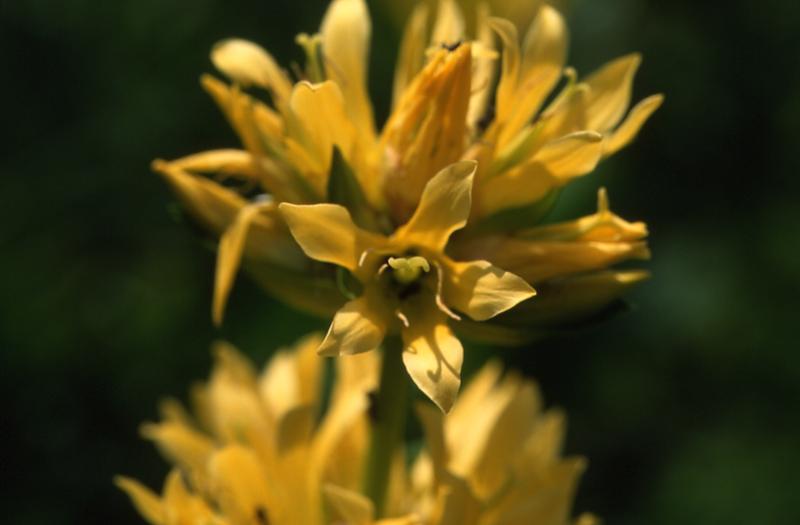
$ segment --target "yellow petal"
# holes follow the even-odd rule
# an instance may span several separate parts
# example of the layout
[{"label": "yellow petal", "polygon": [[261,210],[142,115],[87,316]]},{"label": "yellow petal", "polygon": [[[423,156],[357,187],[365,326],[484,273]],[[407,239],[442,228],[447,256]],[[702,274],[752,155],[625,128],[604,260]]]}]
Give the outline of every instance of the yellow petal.
[{"label": "yellow petal", "polygon": [[627,117],[623,122],[610,136],[605,145],[604,155],[609,156],[626,146],[634,139],[643,125],[649,118],[661,105],[664,99],[663,95],[655,95],[645,99],[640,102],[632,109]]},{"label": "yellow petal", "polygon": [[477,165],[474,161],[460,161],[445,168],[429,181],[424,190],[416,210],[410,220],[396,231],[392,238],[400,242],[424,247],[440,253],[446,245],[451,234],[465,226],[470,213],[472,184]]},{"label": "yellow petal", "polygon": [[271,90],[278,107],[284,106],[291,91],[291,81],[269,53],[255,43],[245,40],[233,38],[218,42],[213,48],[211,54],[211,59],[215,66],[228,77],[244,86],[254,85]]},{"label": "yellow petal", "polygon": [[214,449],[214,443],[208,436],[183,423],[173,422],[163,422],[158,424],[146,424],[142,426],[141,432],[144,437],[155,442],[160,452],[169,460],[188,472],[193,481],[200,483],[205,474],[205,468],[207,461]]},{"label": "yellow petal", "polygon": [[480,132],[481,121],[487,113],[487,108],[492,94],[491,89],[494,83],[497,57],[494,48],[494,35],[489,24],[490,14],[489,6],[484,2],[480,2],[476,7],[476,18],[477,22],[476,37],[473,43],[473,70],[471,83],[472,93],[469,104],[467,119],[474,137]]},{"label": "yellow petal", "polygon": [[572,178],[586,174],[594,169],[602,156],[603,147],[602,136],[594,132],[585,131],[571,134],[549,143],[540,149],[531,160],[502,174],[486,179],[479,187],[479,196],[475,199],[480,203],[479,215],[485,216],[507,208],[519,207],[534,203],[543,198],[552,190],[568,183]]},{"label": "yellow petal", "polygon": [[275,206],[271,203],[255,203],[242,208],[233,224],[221,237],[218,249],[214,293],[212,317],[215,325],[220,326],[222,323],[225,306],[241,261],[251,224],[264,208]]},{"label": "yellow petal", "polygon": [[463,40],[464,34],[464,19],[461,10],[455,0],[439,0],[439,7],[437,12],[437,16],[432,33],[431,42],[432,46],[446,45],[450,45]]},{"label": "yellow petal", "polygon": [[441,481],[449,462],[449,452],[444,439],[444,420],[442,412],[437,410],[427,403],[417,403],[416,408],[417,416],[423,428],[424,432],[426,451],[429,455],[433,465],[434,477],[436,485]]},{"label": "yellow petal", "polygon": [[548,171],[560,179],[565,180],[591,172],[597,166],[602,154],[602,135],[589,131],[584,131],[571,134],[545,145],[540,151],[536,153],[533,160],[547,167]]},{"label": "yellow petal", "polygon": [[355,137],[354,130],[345,110],[345,101],[339,86],[335,82],[328,81],[318,84],[312,84],[308,82],[299,82],[292,91],[290,103],[291,117],[288,121],[289,127],[289,137],[302,146],[308,160],[312,163],[311,184],[319,195],[324,195],[334,146],[338,146],[347,159],[351,155]]},{"label": "yellow petal", "polygon": [[497,90],[496,99],[497,113],[496,118],[498,122],[505,122],[509,117],[514,107],[519,78],[520,60],[520,53],[517,30],[515,26],[507,20],[496,18],[492,18],[489,22],[490,26],[500,38],[503,44],[502,70]]},{"label": "yellow petal", "polygon": [[327,77],[335,81],[341,89],[346,105],[347,113],[358,131],[364,145],[372,144],[375,135],[372,109],[367,89],[367,72],[368,54],[371,26],[369,15],[364,0],[333,0],[322,22],[321,32]]},{"label": "yellow petal", "polygon": [[129,496],[136,509],[143,518],[152,525],[165,525],[165,515],[163,505],[160,497],[134,479],[122,476],[115,476],[114,483]]},{"label": "yellow petal", "polygon": [[415,7],[404,29],[394,75],[392,107],[396,108],[409,84],[422,67],[424,62],[424,54],[426,46],[425,32],[429,13],[428,5],[419,2]]},{"label": "yellow petal", "polygon": [[409,320],[409,326],[401,331],[404,344],[403,361],[408,372],[415,384],[445,413],[449,411],[455,401],[460,384],[460,377],[463,360],[463,347],[447,325],[445,316],[435,309],[417,308],[406,313]]},{"label": "yellow petal", "polygon": [[588,123],[588,129],[603,132],[609,131],[619,123],[625,114],[630,103],[633,79],[641,61],[641,56],[635,53],[617,59],[609,63],[591,75],[584,81],[590,88],[587,101]]},{"label": "yellow petal", "polygon": [[191,172],[243,176],[249,179],[258,180],[259,174],[255,159],[249,152],[235,149],[226,149],[207,151],[187,156],[170,162],[173,167]]},{"label": "yellow petal", "polygon": [[353,271],[358,268],[361,255],[368,249],[379,248],[386,244],[383,238],[360,229],[353,222],[347,209],[341,206],[331,204],[297,205],[281,203],[279,208],[294,238],[308,257],[320,261],[339,265]]},{"label": "yellow petal", "polygon": [[167,162],[158,160],[153,162],[153,170],[161,174],[168,182],[191,216],[200,221],[204,227],[210,230],[214,233],[219,234],[229,227],[242,208],[246,205],[247,201],[237,194],[208,179],[193,175]]},{"label": "yellow petal", "polygon": [[374,513],[374,508],[372,502],[364,496],[356,492],[344,489],[335,485],[330,484],[326,484],[323,488],[324,495],[337,516],[349,525],[371,525]]},{"label": "yellow petal", "polygon": [[545,5],[539,11],[525,37],[519,81],[509,111],[508,120],[504,125],[499,141],[500,147],[513,139],[515,135],[529,123],[540,109],[550,91],[554,88],[561,75],[566,56],[567,42],[567,34],[566,25],[561,15],[552,7]]},{"label": "yellow petal", "polygon": [[445,258],[446,264],[443,294],[445,303],[465,313],[477,321],[487,320],[515,306],[519,303],[535,295],[533,288],[524,280],[518,276],[497,267],[486,261],[456,262]]},{"label": "yellow petal", "polygon": [[352,355],[377,349],[383,340],[386,330],[386,325],[379,308],[370,300],[367,292],[361,297],[347,303],[336,313],[325,338],[319,348],[318,353],[325,356]]},{"label": "yellow petal", "polygon": [[237,445],[231,445],[217,452],[211,459],[209,463],[209,474],[212,484],[212,492],[223,514],[229,517],[232,523],[258,523],[258,516],[266,517],[261,522],[269,523],[272,519],[269,514],[275,500],[271,493],[267,479],[258,458],[252,451]]}]

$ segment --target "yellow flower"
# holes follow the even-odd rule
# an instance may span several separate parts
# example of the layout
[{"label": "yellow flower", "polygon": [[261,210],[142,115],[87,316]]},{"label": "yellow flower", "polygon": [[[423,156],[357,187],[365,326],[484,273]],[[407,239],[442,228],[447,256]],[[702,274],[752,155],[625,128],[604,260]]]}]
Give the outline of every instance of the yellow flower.
[{"label": "yellow flower", "polygon": [[[408,469],[404,451],[400,448],[393,463],[386,516],[377,520],[371,502],[362,494],[363,468],[367,455],[366,429],[370,412],[369,393],[376,385],[380,354],[373,353],[339,359],[330,403],[320,419],[322,400],[322,364],[314,352],[320,338],[313,336],[302,340],[293,350],[278,352],[259,375],[249,360],[224,343],[216,348],[216,362],[209,380],[192,391],[193,416],[171,399],[162,403],[162,422],[143,425],[143,434],[154,442],[173,465],[160,496],[131,478],[119,476],[114,480],[129,496],[142,517],[153,525],[209,524],[220,525],[315,525],[330,524],[367,525],[485,525],[542,523],[568,525],[574,488],[586,462],[580,458],[561,458],[565,419],[559,411],[544,411],[536,386],[514,374],[502,375],[497,363],[488,364],[472,379],[450,413],[445,415],[429,406],[420,404],[417,411],[425,431],[425,444]],[[577,524],[593,523],[591,516],[582,516]]]},{"label": "yellow flower", "polygon": [[[592,171],[600,161],[629,144],[662,101],[661,94],[646,98],[629,111],[633,79],[641,60],[636,53],[616,59],[581,81],[566,61],[567,27],[558,10],[541,2],[467,2],[469,17],[454,0],[440,0],[434,13],[424,1],[415,6],[402,37],[394,78],[392,111],[384,126],[376,127],[366,84],[371,24],[365,0],[332,0],[317,34],[297,37],[307,56],[305,69],[293,80],[267,51],[252,42],[231,38],[214,46],[211,60],[232,84],[204,75],[202,83],[218,104],[241,140],[243,150],[214,150],[170,162],[156,161],[153,168],[164,175],[179,195],[188,213],[220,241],[212,316],[218,325],[240,265],[272,294],[295,306],[327,318],[345,304],[335,271],[306,257],[292,238],[278,210],[279,204],[335,204],[345,207],[358,227],[395,238],[418,208],[425,189],[436,173],[462,160],[477,160],[468,224],[446,246],[450,255],[480,253],[480,258],[551,290],[552,278],[576,277],[581,268],[600,270],[626,258],[645,258],[644,234],[632,242],[539,239],[535,244],[530,236],[556,201],[560,190],[571,181]],[[499,339],[490,332],[498,326],[477,326],[467,320],[456,327],[462,332]],[[271,103],[265,103],[250,92],[267,91]],[[571,280],[574,287],[585,281]]]},{"label": "yellow flower", "polygon": [[[168,477],[161,498],[130,478],[118,477],[116,483],[129,494],[140,513],[153,525],[196,523],[271,525],[318,524],[327,523],[327,514],[339,513],[351,523],[414,524],[415,520],[374,521],[370,515],[371,503],[359,494],[368,437],[368,394],[377,383],[376,353],[337,361],[337,380],[328,410],[317,424],[322,398],[322,363],[315,354],[320,337],[312,336],[300,341],[294,350],[278,352],[261,374],[257,374],[250,361],[226,344],[217,345],[215,366],[209,381],[192,391],[196,417],[191,416],[173,399],[162,405],[162,422],[142,427],[143,435],[154,441],[175,468]],[[399,497],[390,498],[390,509],[400,506]],[[402,476],[403,464],[397,463],[395,477]]]},{"label": "yellow flower", "polygon": [[463,348],[448,326],[448,319],[461,320],[454,310],[465,313],[474,320],[483,321],[503,312],[534,295],[534,291],[525,281],[481,259],[458,263],[443,253],[450,236],[465,225],[470,211],[472,181],[476,166],[474,162],[466,161],[448,166],[428,182],[424,189],[417,208],[409,220],[388,237],[365,231],[354,224],[346,208],[332,204],[298,205],[283,203],[280,207],[295,239],[308,256],[319,261],[335,264],[351,272],[364,289],[361,294],[344,305],[335,315],[327,335],[319,350],[322,355],[355,354],[377,349],[387,333],[400,332],[404,343],[403,360],[413,382],[445,412],[451,408],[460,384]]}]

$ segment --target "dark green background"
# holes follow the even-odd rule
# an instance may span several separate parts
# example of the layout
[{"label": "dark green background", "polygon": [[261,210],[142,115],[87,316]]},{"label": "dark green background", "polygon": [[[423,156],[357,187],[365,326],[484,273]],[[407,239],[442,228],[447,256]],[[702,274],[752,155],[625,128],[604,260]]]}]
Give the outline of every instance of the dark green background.
[{"label": "dark green background", "polygon": [[[132,474],[159,488],[166,466],[149,444],[137,438],[137,424],[154,416],[158,398],[185,393],[191,381],[207,376],[211,340],[226,337],[261,361],[275,348],[322,324],[280,308],[242,278],[234,291],[225,329],[213,330],[209,317],[214,255],[168,213],[172,196],[147,165],[154,156],[172,157],[237,143],[219,113],[197,84],[198,75],[212,70],[206,54],[214,41],[234,34],[261,42],[286,64],[300,56],[292,42],[294,33],[316,29],[324,2],[293,1],[0,0],[0,91],[3,117],[0,165],[0,393],[2,397],[2,522],[16,524],[141,523],[126,500],[110,483],[113,473]],[[573,0],[569,10],[572,34],[571,62],[583,73],[618,55],[639,49],[646,57],[636,85],[637,98],[662,90],[668,98],[636,143],[569,190],[558,214],[563,217],[592,212],[596,186],[608,185],[614,208],[627,218],[647,220],[651,228],[654,278],[630,296],[635,310],[602,326],[500,356],[540,380],[547,402],[564,407],[571,416],[567,452],[588,455],[590,463],[575,509],[595,511],[613,524],[800,523],[798,494],[800,365],[797,345],[800,281],[797,130],[800,117],[800,3],[792,0],[731,1]],[[380,114],[384,116],[397,35],[390,23],[376,11],[372,82]],[[472,370],[488,353],[466,353]]]}]

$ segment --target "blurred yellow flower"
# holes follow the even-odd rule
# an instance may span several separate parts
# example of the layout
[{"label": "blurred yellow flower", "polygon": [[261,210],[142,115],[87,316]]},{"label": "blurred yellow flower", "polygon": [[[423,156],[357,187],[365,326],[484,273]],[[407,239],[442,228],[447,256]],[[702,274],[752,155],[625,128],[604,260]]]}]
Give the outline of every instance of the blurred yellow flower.
[{"label": "blurred yellow flower", "polygon": [[450,236],[465,225],[470,212],[472,180],[477,165],[471,161],[464,161],[445,168],[426,184],[416,210],[408,221],[387,238],[361,229],[354,224],[346,208],[332,204],[298,205],[283,203],[280,207],[295,239],[308,256],[319,261],[336,264],[350,271],[363,286],[362,294],[345,304],[336,314],[319,351],[322,355],[354,354],[377,349],[387,333],[401,332],[404,345],[402,357],[407,370],[417,386],[445,412],[450,409],[458,391],[464,348],[448,327],[448,319],[461,320],[451,308],[464,312],[476,321],[483,321],[503,312],[534,295],[533,289],[522,279],[483,260],[457,262],[443,253]]},{"label": "blurred yellow flower", "polygon": [[[467,224],[436,251],[461,260],[478,259],[520,275],[542,292],[533,302],[563,309],[537,318],[536,331],[548,331],[547,319],[568,320],[571,311],[583,319],[603,311],[625,287],[608,268],[623,260],[647,257],[643,228],[635,239],[547,238],[549,229],[537,230],[566,185],[630,143],[662,101],[661,94],[648,97],[629,110],[634,76],[641,61],[637,53],[618,58],[582,80],[566,63],[568,37],[565,21],[556,9],[541,2],[464,2],[470,16],[453,0],[439,0],[434,11],[428,1],[415,4],[403,34],[394,77],[392,111],[383,128],[377,128],[366,84],[371,24],[365,0],[332,0],[317,34],[300,34],[297,40],[306,53],[306,65],[293,80],[267,51],[252,42],[232,38],[215,45],[210,59],[232,84],[204,75],[202,84],[222,109],[243,144],[243,150],[215,150],[172,161],[155,161],[154,168],[172,184],[190,215],[220,241],[212,316],[219,325],[240,264],[269,291],[293,306],[327,317],[342,309],[348,298],[336,269],[306,256],[302,239],[290,234],[278,205],[333,204],[347,209],[354,224],[376,237],[400,238],[399,232],[420,207],[420,198],[436,174],[461,160],[477,160]],[[530,337],[525,323],[507,321],[511,313],[478,325],[468,319],[452,324],[456,331],[501,342]],[[579,304],[560,292],[566,285]],[[597,288],[598,280],[611,276],[608,286]],[[622,278],[629,285],[645,276]],[[526,304],[521,313],[538,309]],[[258,98],[266,92],[269,103]]]},{"label": "blurred yellow flower", "polygon": [[[544,412],[536,386],[514,374],[503,376],[497,363],[487,365],[469,384],[448,416],[424,404],[417,408],[426,435],[425,444],[408,469],[404,449],[399,450],[393,463],[385,517],[377,519],[371,502],[361,493],[367,448],[366,429],[370,415],[369,393],[375,386],[380,361],[377,352],[339,359],[329,405],[322,414],[322,368],[315,351],[320,338],[313,336],[303,340],[292,350],[279,352],[259,375],[246,358],[225,343],[216,347],[216,362],[209,381],[193,389],[194,417],[172,399],[162,404],[162,422],[143,425],[143,430],[173,465],[160,496],[131,478],[118,476],[115,483],[128,494],[143,518],[153,525],[207,524],[228,525],[298,525],[331,524],[432,525],[569,524],[574,488],[586,462],[579,458],[560,458],[564,429],[563,415],[557,411]],[[576,523],[594,523],[587,514]]]}]

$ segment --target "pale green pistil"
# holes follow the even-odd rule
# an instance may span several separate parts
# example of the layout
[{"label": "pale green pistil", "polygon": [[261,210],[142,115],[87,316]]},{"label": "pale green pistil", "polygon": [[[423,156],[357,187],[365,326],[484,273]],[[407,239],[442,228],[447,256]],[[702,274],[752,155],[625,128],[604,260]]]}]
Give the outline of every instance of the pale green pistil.
[{"label": "pale green pistil", "polygon": [[406,258],[388,258],[388,264],[392,269],[392,274],[395,280],[400,284],[407,285],[417,281],[423,272],[430,272],[430,266],[427,260],[420,256],[414,256]]}]

